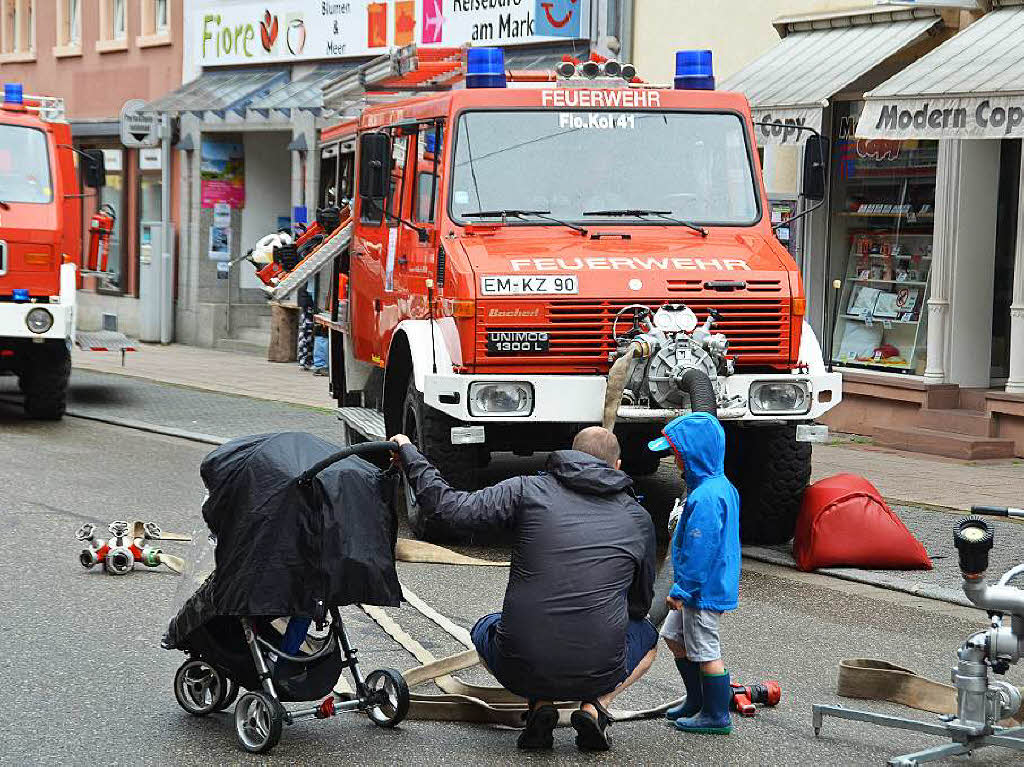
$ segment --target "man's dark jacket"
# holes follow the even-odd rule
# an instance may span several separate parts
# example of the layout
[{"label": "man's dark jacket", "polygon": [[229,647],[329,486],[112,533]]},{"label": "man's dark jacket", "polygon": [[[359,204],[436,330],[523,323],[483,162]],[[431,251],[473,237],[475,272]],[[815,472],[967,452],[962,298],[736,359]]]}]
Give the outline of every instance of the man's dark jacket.
[{"label": "man's dark jacket", "polygon": [[510,574],[496,640],[498,660],[490,671],[510,690],[525,697],[566,700],[591,699],[609,692],[626,678],[625,635],[628,619],[643,620],[650,609],[656,568],[654,527],[650,517],[629,492],[631,478],[589,454],[568,450],[551,453],[544,474],[513,478],[476,492],[455,491],[412,445],[402,446],[399,456],[425,516],[444,528],[466,532],[505,528],[516,530]]}]

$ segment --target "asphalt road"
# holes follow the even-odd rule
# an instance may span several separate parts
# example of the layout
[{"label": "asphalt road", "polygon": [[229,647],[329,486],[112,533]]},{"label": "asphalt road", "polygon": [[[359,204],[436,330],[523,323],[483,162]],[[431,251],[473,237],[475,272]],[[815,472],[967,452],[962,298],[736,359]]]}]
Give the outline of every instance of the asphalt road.
[{"label": "asphalt road", "polygon": [[[512,733],[476,725],[409,722],[395,731],[381,731],[354,714],[288,728],[273,755],[259,760],[237,750],[229,713],[194,720],[177,707],[170,682],[183,656],[158,648],[182,578],[162,571],[140,571],[120,579],[80,568],[73,532],[83,521],[106,523],[115,518],[155,520],[166,530],[190,531],[201,524],[199,508],[203,492],[197,469],[207,446],[75,419],[49,424],[23,421],[19,408],[0,403],[0,517],[4,522],[9,554],[0,561],[0,668],[4,681],[6,722],[0,732],[0,764],[88,763],[185,765],[272,763],[444,764],[535,763],[880,764],[892,755],[938,743],[931,737],[829,721],[821,739],[812,736],[809,709],[813,702],[835,702],[836,664],[843,657],[880,657],[940,680],[947,679],[957,645],[985,622],[980,612],[768,565],[745,562],[740,609],[722,622],[726,661],[736,678],[752,681],[768,677],[782,682],[783,704],[750,720],[737,719],[731,737],[683,736],[659,721],[617,724],[613,730],[615,751],[603,756],[577,754],[568,731],[558,732],[555,753],[524,757],[515,750]],[[437,609],[464,627],[499,607],[506,573],[501,569],[402,564],[401,580]],[[409,667],[416,663],[354,608],[345,612],[365,672],[378,666]],[[624,708],[652,705],[679,695],[681,685],[671,661],[663,652],[649,675],[618,702]],[[437,655],[460,649],[408,608],[392,613]],[[1018,756],[992,749],[974,763],[1017,764]],[[647,491],[667,499],[675,490],[669,478],[648,483]],[[502,556],[501,543],[483,549],[489,556]],[[874,710],[899,713],[894,706],[866,704]],[[483,681],[481,670],[464,672],[466,679]],[[1023,685],[1022,669],[1014,669],[1009,678]],[[496,474],[521,467],[512,464],[495,466]],[[186,545],[167,544],[168,550],[186,553]]]}]

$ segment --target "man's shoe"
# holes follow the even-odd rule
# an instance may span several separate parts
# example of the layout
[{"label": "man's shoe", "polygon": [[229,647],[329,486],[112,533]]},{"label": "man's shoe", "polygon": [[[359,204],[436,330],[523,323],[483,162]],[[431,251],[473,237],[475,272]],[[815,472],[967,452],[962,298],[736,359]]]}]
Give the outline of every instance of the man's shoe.
[{"label": "man's shoe", "polygon": [[673,721],[683,718],[693,717],[701,711],[703,700],[700,665],[696,662],[677,658],[675,663],[683,680],[686,692],[685,700],[679,705],[669,708],[665,714],[666,718]]},{"label": "man's shoe", "polygon": [[607,711],[596,701],[587,701],[597,709],[598,714],[596,719],[589,713],[581,709],[573,712],[570,718],[570,723],[577,733],[575,741],[578,748],[582,751],[606,751],[610,749],[610,740],[608,731],[611,721]]},{"label": "man's shoe", "polygon": [[717,675],[702,675],[703,703],[700,713],[688,718],[680,718],[675,721],[675,728],[685,732],[711,734],[729,734],[731,730],[731,722],[729,706],[731,695],[730,678],[728,672]]},{"label": "man's shoe", "polygon": [[540,750],[553,748],[553,732],[558,722],[558,710],[552,705],[544,705],[530,710],[526,715],[526,722],[524,730],[520,734],[517,741],[517,748],[525,750]]}]

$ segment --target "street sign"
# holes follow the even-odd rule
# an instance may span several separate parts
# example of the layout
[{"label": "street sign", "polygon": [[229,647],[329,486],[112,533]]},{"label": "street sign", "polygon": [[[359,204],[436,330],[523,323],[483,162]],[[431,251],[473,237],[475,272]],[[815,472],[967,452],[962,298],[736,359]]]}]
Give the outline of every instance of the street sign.
[{"label": "street sign", "polygon": [[127,148],[145,148],[154,147],[159,144],[159,115],[155,113],[142,111],[147,102],[141,99],[130,99],[123,105],[120,115],[120,134],[122,144]]}]

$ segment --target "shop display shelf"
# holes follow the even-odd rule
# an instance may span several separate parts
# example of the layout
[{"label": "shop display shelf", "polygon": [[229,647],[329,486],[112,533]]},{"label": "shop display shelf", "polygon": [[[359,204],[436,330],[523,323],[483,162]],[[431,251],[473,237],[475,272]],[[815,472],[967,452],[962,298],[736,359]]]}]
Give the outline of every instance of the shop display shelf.
[{"label": "shop display shelf", "polygon": [[[900,325],[915,326],[920,324],[920,319],[907,321],[891,318],[872,316],[871,319],[873,323],[889,323],[893,325]],[[839,315],[845,319],[858,321],[862,322],[866,322],[866,317],[860,315],[844,313]]]},{"label": "shop display shelf", "polygon": [[[847,280],[854,282],[875,283],[901,285],[922,287],[928,284],[924,281],[898,280],[894,279],[880,279],[870,278],[848,277]],[[902,256],[892,257],[893,258],[903,258]]]}]

